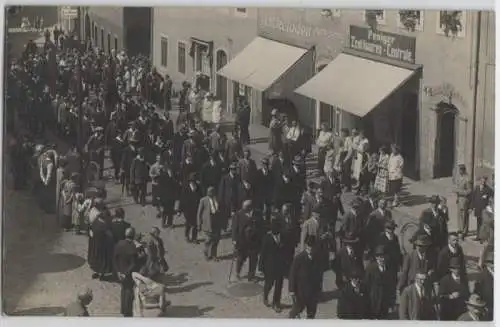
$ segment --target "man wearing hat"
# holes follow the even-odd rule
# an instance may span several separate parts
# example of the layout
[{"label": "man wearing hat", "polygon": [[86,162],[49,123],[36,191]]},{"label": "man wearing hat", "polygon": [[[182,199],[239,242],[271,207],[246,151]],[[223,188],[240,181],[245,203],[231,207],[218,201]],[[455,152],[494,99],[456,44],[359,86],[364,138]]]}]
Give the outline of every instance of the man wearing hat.
[{"label": "man wearing hat", "polygon": [[132,188],[133,197],[135,202],[145,206],[146,202],[147,183],[149,176],[149,169],[144,157],[144,148],[140,148],[138,151],[137,156],[132,160],[130,170],[130,181]]},{"label": "man wearing hat", "polygon": [[417,271],[424,271],[431,278],[426,281],[430,280],[433,282],[432,278],[434,278],[435,264],[431,254],[430,255],[429,247],[432,243],[429,237],[425,235],[418,235],[418,236],[414,243],[415,249],[408,255],[404,259],[402,270],[399,278],[398,288],[399,292],[402,292],[406,286],[410,285],[414,282]]},{"label": "man wearing hat", "polygon": [[131,165],[133,161],[137,155],[137,151],[134,145],[130,144],[125,147],[121,155],[120,166],[120,182],[122,186],[122,195],[126,189],[127,195],[130,195],[131,183]]},{"label": "man wearing hat", "polygon": [[348,282],[350,272],[356,269],[364,272],[363,260],[360,254],[356,250],[359,246],[359,237],[352,234],[346,234],[342,240],[342,246],[336,255],[335,260],[334,269],[336,277],[336,284],[338,288],[342,288],[346,282]]},{"label": "man wearing hat", "polygon": [[371,319],[379,319],[383,320],[387,318],[389,311],[394,305],[396,285],[397,281],[393,278],[392,273],[387,266],[385,249],[381,245],[375,248],[374,253],[375,261],[372,261],[367,267],[364,281],[369,298],[369,315]]},{"label": "man wearing hat", "polygon": [[240,131],[240,136],[242,145],[247,145],[250,141],[249,128],[251,112],[251,108],[245,98],[240,103],[240,107],[237,113],[236,123],[238,124]]},{"label": "man wearing hat", "polygon": [[431,205],[431,207],[423,210],[420,217],[420,226],[419,228],[421,232],[430,232],[430,236],[432,243],[431,248],[437,252],[438,252],[447,244],[448,234],[448,230],[446,218],[443,213],[440,209],[441,198],[437,195],[431,196],[429,201]]},{"label": "man wearing hat", "polygon": [[493,320],[494,304],[494,252],[489,252],[486,257],[484,261],[484,265],[482,270],[476,280],[473,288],[475,293],[479,295],[485,302],[487,311],[486,320],[490,321]]},{"label": "man wearing hat", "polygon": [[255,179],[257,170],[257,166],[254,159],[251,158],[251,152],[249,148],[245,148],[243,152],[243,156],[238,162],[239,176],[240,176],[242,180],[247,180],[245,181],[253,182]]},{"label": "man wearing hat", "polygon": [[463,250],[459,242],[459,238],[458,233],[454,232],[450,232],[448,236],[448,243],[439,253],[437,258],[436,279],[439,280],[445,276],[449,273],[450,262],[453,260],[460,263],[461,266],[460,271],[460,275],[463,279],[467,279],[465,258]]},{"label": "man wearing hat", "polygon": [[[382,198],[378,200],[377,208],[368,214],[363,232],[363,237],[365,241],[365,248],[370,254],[375,248],[380,234],[384,232],[386,222],[393,221],[392,217],[392,213],[387,209],[387,200]],[[369,201],[365,201],[365,208],[364,213],[366,214],[371,207],[371,203]]]},{"label": "man wearing hat", "polygon": [[292,203],[295,209],[300,199],[297,199],[297,194],[291,179],[291,173],[288,169],[282,172],[281,177],[275,181],[274,188],[273,203],[278,209],[282,206],[287,203]]},{"label": "man wearing hat", "polygon": [[191,157],[195,162],[197,155],[197,146],[194,140],[194,131],[190,130],[187,135],[188,137],[183,143],[181,154],[181,160],[184,161],[189,157]]},{"label": "man wearing hat", "polygon": [[114,216],[111,222],[110,227],[111,232],[113,236],[113,241],[115,244],[119,242],[120,241],[125,239],[125,231],[132,226],[127,222],[125,220],[125,212],[123,208],[117,208],[114,212]]},{"label": "man wearing hat", "polygon": [[[263,300],[265,306],[269,306],[268,297],[271,290],[274,286],[274,292],[272,302],[273,309],[277,312],[281,312],[281,296],[284,278],[287,274],[289,270],[288,259],[289,252],[286,246],[287,239],[282,235],[283,227],[283,223],[281,219],[273,216],[270,226],[270,231],[265,234],[263,238],[261,252],[260,250],[259,270],[263,272],[265,277]],[[293,251],[292,253],[292,260],[293,258]]]},{"label": "man wearing hat", "polygon": [[432,290],[430,290],[428,280],[429,279],[427,271],[425,268],[419,268],[415,274],[414,280],[401,292],[399,310],[399,320],[436,320],[437,314],[436,300],[433,295]]},{"label": "man wearing hat", "polygon": [[441,279],[439,285],[440,311],[440,320],[447,321],[456,321],[460,314],[466,311],[465,303],[469,296],[469,288],[467,279],[463,278],[461,275],[462,264],[458,258],[454,258],[450,260],[449,267],[449,273],[442,278]]},{"label": "man wearing hat", "polygon": [[240,208],[239,203],[238,204],[239,199],[238,192],[241,181],[240,177],[237,174],[237,166],[234,162],[229,165],[229,172],[221,178],[218,189],[218,199],[220,206],[222,224],[222,228],[226,230],[228,229],[229,221],[233,216]]},{"label": "man wearing hat", "polygon": [[403,255],[401,251],[400,243],[398,237],[395,232],[397,225],[394,220],[390,220],[385,223],[385,228],[384,232],[380,234],[377,243],[378,246],[383,246],[385,253],[385,260],[386,266],[392,277],[393,283],[389,284],[394,288],[391,292],[393,295],[394,305],[396,298],[396,293],[398,277],[398,274],[401,268],[403,261]]},{"label": "man wearing hat", "polygon": [[477,294],[472,294],[469,299],[465,303],[468,310],[458,317],[457,321],[491,321],[493,316],[492,312],[487,311],[486,302],[482,300],[481,296]]},{"label": "man wearing hat", "polygon": [[201,184],[203,191],[207,191],[208,187],[214,187],[216,191],[222,176],[222,167],[218,163],[216,159],[216,153],[212,152],[209,156],[207,162],[202,166],[201,173]]},{"label": "man wearing hat", "polygon": [[243,153],[242,145],[239,136],[238,132],[233,130],[232,133],[232,137],[228,138],[225,145],[225,156],[229,162],[237,162],[241,157]]},{"label": "man wearing hat", "polygon": [[193,174],[197,174],[198,172],[198,168],[195,163],[194,158],[190,155],[192,154],[187,154],[186,158],[180,163],[180,180],[182,185],[186,185],[189,181],[190,176]]},{"label": "man wearing hat", "polygon": [[300,249],[303,250],[305,249],[305,241],[308,236],[313,236],[317,238],[319,238],[319,232],[320,224],[319,220],[320,216],[320,208],[319,206],[315,206],[312,211],[312,213],[310,217],[306,220],[304,222],[302,225],[300,239]]},{"label": "man wearing hat", "polygon": [[208,187],[206,196],[200,199],[197,209],[197,221],[199,230],[204,232],[206,237],[205,242],[205,248],[203,252],[207,260],[213,259],[217,260],[217,248],[220,240],[222,224],[220,212],[220,206],[218,201],[216,198],[215,187]]},{"label": "man wearing hat", "polygon": [[364,275],[363,271],[358,269],[354,269],[348,274],[348,279],[344,286],[342,287],[340,296],[337,305],[337,315],[339,319],[352,320],[373,319],[370,313],[370,294],[366,288],[366,284],[363,283]]},{"label": "man wearing hat", "polygon": [[317,202],[315,194],[316,190],[316,183],[312,181],[310,181],[307,185],[307,189],[302,193],[301,202],[301,215],[300,220],[304,221],[309,218],[312,213],[312,211]]},{"label": "man wearing hat", "polygon": [[200,201],[203,195],[201,190],[198,185],[197,180],[196,173],[192,173],[188,178],[187,183],[183,185],[181,192],[180,201],[180,210],[183,214],[186,221],[185,224],[185,237],[186,241],[190,243],[192,242],[197,243],[198,241],[198,223],[197,214]]},{"label": "man wearing hat", "polygon": [[213,151],[220,151],[225,149],[226,135],[221,131],[221,127],[218,123],[212,132],[209,136],[209,148]]},{"label": "man wearing hat", "polygon": [[251,282],[255,277],[255,273],[257,266],[258,255],[261,248],[263,232],[263,224],[262,217],[260,217],[254,209],[251,200],[245,200],[241,209],[233,216],[232,229],[232,238],[237,257],[236,268],[236,274],[238,279],[240,279],[240,273],[244,263],[248,258],[249,262],[248,279]]},{"label": "man wearing hat", "polygon": [[479,241],[480,231],[482,226],[483,214],[483,210],[488,206],[489,202],[493,197],[493,189],[487,185],[488,177],[482,176],[478,184],[472,192],[471,197],[470,209],[472,209],[476,218],[477,223],[476,228],[477,233],[476,237],[476,241]]},{"label": "man wearing hat", "polygon": [[274,185],[274,181],[273,177],[269,168],[269,158],[265,157],[261,160],[261,168],[256,172],[255,185],[257,206],[260,208],[264,218],[267,223],[269,223],[271,214],[272,200],[274,192],[273,189]]},{"label": "man wearing hat", "polygon": [[462,240],[467,236],[469,229],[469,213],[471,189],[472,188],[471,183],[470,177],[467,173],[466,166],[463,164],[458,164],[459,173],[455,181],[455,193],[457,197],[458,221],[459,232],[461,236]]},{"label": "man wearing hat", "polygon": [[294,259],[290,270],[289,281],[289,293],[293,300],[292,308],[289,314],[289,318],[297,318],[305,308],[306,310],[308,319],[314,319],[317,311],[317,307],[321,291],[322,275],[322,271],[317,263],[317,259],[313,252],[313,248],[315,248],[317,238],[312,235],[308,235],[305,240],[303,249]]},{"label": "man wearing hat", "polygon": [[363,202],[361,198],[357,197],[351,201],[351,208],[346,212],[345,212],[340,230],[341,236],[351,235],[359,240],[359,241],[356,245],[357,248],[355,249],[358,255],[361,257],[364,246],[364,240],[359,238],[363,237],[365,222],[362,215],[361,208]]},{"label": "man wearing hat", "polygon": [[104,130],[102,126],[97,126],[94,130],[94,134],[90,137],[86,145],[86,148],[90,155],[90,160],[94,161],[98,164],[100,168],[99,173],[100,178],[104,177],[103,176],[104,162],[104,151],[105,145],[104,134]]}]

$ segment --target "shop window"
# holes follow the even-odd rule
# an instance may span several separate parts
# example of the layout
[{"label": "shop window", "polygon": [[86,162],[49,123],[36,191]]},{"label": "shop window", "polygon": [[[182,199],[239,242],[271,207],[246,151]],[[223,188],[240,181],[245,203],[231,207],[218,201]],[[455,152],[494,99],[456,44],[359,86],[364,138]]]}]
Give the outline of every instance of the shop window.
[{"label": "shop window", "polygon": [[320,122],[320,126],[325,122],[334,134],[339,135],[341,129],[342,111],[334,106],[324,103],[320,102],[319,106]]},{"label": "shop window", "polygon": [[246,15],[247,13],[247,8],[236,8],[236,13]]},{"label": "shop window", "polygon": [[114,49],[117,50],[118,50],[118,39],[115,35],[114,40]]},{"label": "shop window", "polygon": [[453,37],[465,37],[466,21],[466,11],[438,11],[437,24],[436,28],[438,34]]},{"label": "shop window", "polygon": [[178,72],[184,74],[186,73],[186,44],[183,42],[178,42]]},{"label": "shop window", "polygon": [[168,59],[168,38],[163,36],[162,35],[160,44],[161,52],[161,66],[163,67],[167,67]]}]

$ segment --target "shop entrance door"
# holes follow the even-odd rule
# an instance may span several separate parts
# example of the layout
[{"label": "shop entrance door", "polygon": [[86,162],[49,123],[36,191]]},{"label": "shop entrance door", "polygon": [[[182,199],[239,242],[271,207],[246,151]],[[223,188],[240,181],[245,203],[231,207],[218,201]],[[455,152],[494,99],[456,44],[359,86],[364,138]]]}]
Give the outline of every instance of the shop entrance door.
[{"label": "shop entrance door", "polygon": [[434,178],[444,178],[453,176],[453,171],[455,163],[455,144],[456,146],[455,137],[456,137],[455,128],[456,116],[458,112],[457,108],[451,104],[441,102],[438,106],[437,111],[437,131],[435,163],[434,174]]},{"label": "shop entrance door", "polygon": [[405,160],[404,171],[404,175],[414,180],[419,180],[417,157],[417,146],[418,124],[419,117],[418,112],[418,95],[412,92],[405,95],[403,102],[403,107],[401,127],[402,127],[401,138],[401,148],[403,157]]},{"label": "shop entrance door", "polygon": [[[219,100],[221,100],[223,110],[227,112],[227,96],[228,82],[227,78],[217,73],[216,80],[216,95]],[[218,50],[216,56],[216,70],[218,71],[227,64],[228,60],[226,52],[223,50]]]}]

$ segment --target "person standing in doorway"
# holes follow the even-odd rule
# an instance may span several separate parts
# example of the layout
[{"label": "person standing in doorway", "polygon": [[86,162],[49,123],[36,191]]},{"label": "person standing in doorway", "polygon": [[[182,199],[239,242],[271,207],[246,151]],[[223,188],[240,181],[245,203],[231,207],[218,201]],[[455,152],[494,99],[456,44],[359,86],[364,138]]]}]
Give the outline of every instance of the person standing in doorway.
[{"label": "person standing in doorway", "polygon": [[462,240],[464,240],[468,233],[469,227],[469,208],[471,189],[471,183],[469,175],[467,173],[466,167],[463,163],[458,165],[459,170],[459,174],[455,182],[455,192],[457,196],[457,200],[456,200],[458,212],[458,221],[459,235]]}]

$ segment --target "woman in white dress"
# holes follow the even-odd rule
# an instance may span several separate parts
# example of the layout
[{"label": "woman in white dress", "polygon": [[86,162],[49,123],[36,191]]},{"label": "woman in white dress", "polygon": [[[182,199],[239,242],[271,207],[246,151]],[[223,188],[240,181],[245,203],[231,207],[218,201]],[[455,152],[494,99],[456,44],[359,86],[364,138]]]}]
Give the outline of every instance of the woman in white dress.
[{"label": "woman in white dress", "polygon": [[352,174],[353,179],[355,180],[358,185],[359,183],[360,175],[362,170],[363,164],[363,160],[365,156],[364,153],[368,150],[369,144],[369,142],[362,131],[359,131],[359,133],[357,137],[359,138],[359,142],[354,150],[356,151],[353,163]]},{"label": "woman in white dress", "polygon": [[326,150],[326,151],[324,159],[324,163],[323,172],[327,177],[329,173],[333,173],[335,169],[336,157],[336,152],[334,148],[334,146],[332,142],[330,142],[325,146]]}]

